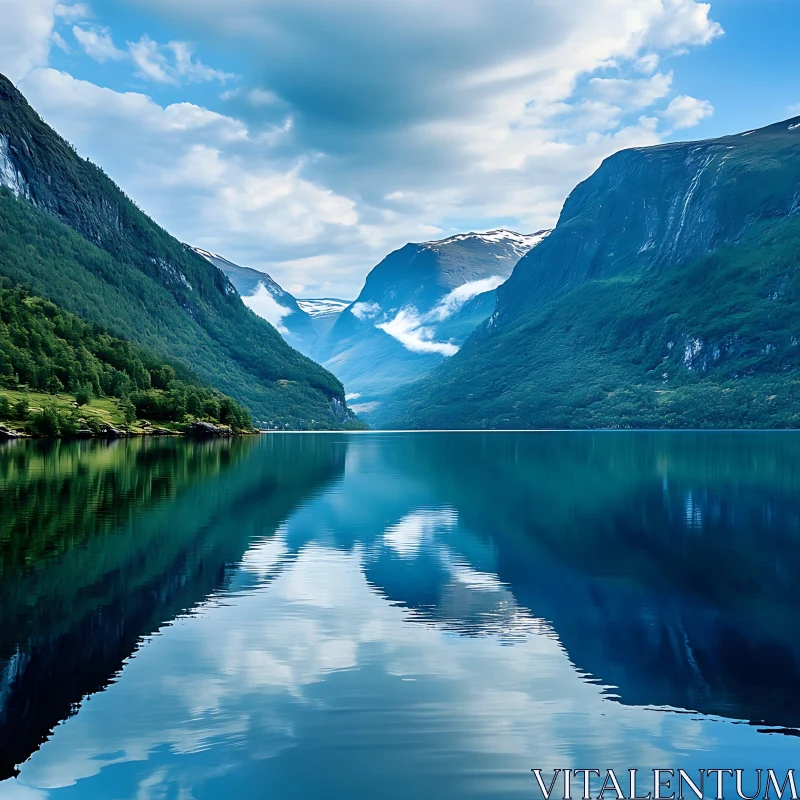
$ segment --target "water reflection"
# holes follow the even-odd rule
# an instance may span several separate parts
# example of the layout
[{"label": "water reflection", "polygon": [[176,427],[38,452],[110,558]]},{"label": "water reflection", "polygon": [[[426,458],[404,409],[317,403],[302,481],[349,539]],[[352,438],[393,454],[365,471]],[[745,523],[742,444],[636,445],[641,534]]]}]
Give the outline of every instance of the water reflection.
[{"label": "water reflection", "polygon": [[[26,759],[59,721],[75,713],[82,697],[100,690],[23,766],[20,781],[0,783],[0,794],[24,791],[80,797],[187,796],[292,797],[530,797],[530,767],[708,767],[710,763],[780,767],[797,759],[797,740],[757,732],[800,728],[798,591],[792,572],[800,553],[800,438],[790,434],[452,434],[278,436],[200,446],[182,442],[61,445],[0,450],[0,499],[3,515],[0,753],[6,770]],[[69,481],[81,506],[73,508],[63,487]]]},{"label": "water reflection", "polygon": [[204,600],[226,582],[253,537],[272,530],[303,499],[340,474],[344,463],[344,446],[321,448],[311,439],[289,453],[277,439],[253,457],[253,439],[239,439],[223,442],[182,442],[171,438],[114,442],[40,443],[0,450],[0,502],[3,524],[0,595],[0,777],[6,777],[46,738],[55,723],[75,713],[81,700],[109,684],[144,636]]}]

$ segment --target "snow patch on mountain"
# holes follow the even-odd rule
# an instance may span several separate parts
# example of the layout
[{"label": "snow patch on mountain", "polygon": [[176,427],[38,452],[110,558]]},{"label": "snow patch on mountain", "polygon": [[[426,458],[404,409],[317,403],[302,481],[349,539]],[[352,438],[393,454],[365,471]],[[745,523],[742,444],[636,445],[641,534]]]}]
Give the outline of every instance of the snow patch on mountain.
[{"label": "snow patch on mountain", "polygon": [[351,304],[351,301],[342,300],[337,298],[305,298],[296,300],[301,309],[312,317],[320,317],[340,313]]},{"label": "snow patch on mountain", "polygon": [[201,248],[189,245],[189,249],[200,255],[208,261],[216,266],[221,266],[214,262],[220,262],[234,267],[239,266],[220,255],[203,249]]},{"label": "snow patch on mountain", "polygon": [[[473,240],[495,245],[500,244],[506,245],[510,251],[520,259],[544,240],[552,232],[548,230],[542,230],[532,234],[521,234],[505,229],[495,229],[484,233],[474,232],[459,234],[440,240],[423,243],[424,247],[435,249],[462,241]],[[499,254],[497,258],[503,258]]]},{"label": "snow patch on mountain", "polygon": [[249,296],[241,297],[244,304],[260,317],[266,320],[271,324],[282,334],[288,334],[288,329],[283,325],[282,320],[293,313],[291,309],[279,303],[272,292],[272,288],[262,282],[257,285],[256,292]]}]

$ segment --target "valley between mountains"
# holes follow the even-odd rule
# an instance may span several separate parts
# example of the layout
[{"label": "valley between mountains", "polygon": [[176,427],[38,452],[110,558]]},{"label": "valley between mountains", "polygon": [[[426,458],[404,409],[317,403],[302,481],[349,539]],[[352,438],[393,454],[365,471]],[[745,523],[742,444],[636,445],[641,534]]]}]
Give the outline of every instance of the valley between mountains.
[{"label": "valley between mountains", "polygon": [[198,247],[180,243],[139,210],[101,170],[86,161],[40,119],[10,82],[0,77],[0,392],[18,404],[27,393],[110,404],[133,425],[146,417],[182,424],[201,419],[271,428],[314,430],[377,428],[443,429],[797,427],[800,421],[800,118],[722,138],[621,151],[607,160],[568,196],[555,229],[526,234],[500,229],[405,245],[374,266],[357,298],[295,298],[267,274]]}]

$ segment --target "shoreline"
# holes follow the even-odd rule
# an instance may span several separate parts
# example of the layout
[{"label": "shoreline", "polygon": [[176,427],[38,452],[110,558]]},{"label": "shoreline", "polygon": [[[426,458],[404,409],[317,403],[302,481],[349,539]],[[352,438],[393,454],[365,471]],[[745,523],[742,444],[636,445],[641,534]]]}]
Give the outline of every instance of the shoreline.
[{"label": "shoreline", "polygon": [[5,424],[0,424],[0,442],[36,440],[70,441],[96,439],[110,440],[143,437],[179,437],[199,439],[228,438],[261,434],[260,430],[238,431],[228,427],[198,421],[194,421],[181,430],[157,426],[149,426],[140,429],[128,430],[108,426],[98,431],[85,429],[69,435],[53,436],[41,436],[32,434]]}]

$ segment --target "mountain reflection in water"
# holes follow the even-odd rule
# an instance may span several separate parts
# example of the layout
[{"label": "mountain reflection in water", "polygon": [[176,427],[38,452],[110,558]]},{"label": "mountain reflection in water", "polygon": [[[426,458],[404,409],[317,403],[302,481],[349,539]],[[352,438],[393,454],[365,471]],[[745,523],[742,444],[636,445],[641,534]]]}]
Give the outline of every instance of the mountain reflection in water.
[{"label": "mountain reflection in water", "polygon": [[278,796],[309,797],[531,797],[530,767],[637,767],[779,766],[797,759],[796,739],[759,733],[800,729],[800,593],[793,573],[800,560],[800,437],[790,433],[495,433],[459,434],[280,435],[203,443],[174,440],[13,444],[0,449],[0,778],[21,774],[0,784],[0,796],[161,797]]}]

